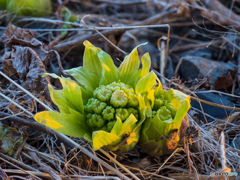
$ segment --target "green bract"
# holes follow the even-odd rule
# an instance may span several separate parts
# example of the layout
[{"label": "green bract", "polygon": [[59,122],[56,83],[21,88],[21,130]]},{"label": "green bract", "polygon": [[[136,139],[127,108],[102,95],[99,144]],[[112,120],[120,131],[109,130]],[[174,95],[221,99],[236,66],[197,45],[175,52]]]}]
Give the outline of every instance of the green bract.
[{"label": "green bract", "polygon": [[155,156],[160,156],[166,154],[171,154],[177,146],[179,139],[180,128],[183,120],[186,114],[190,107],[190,97],[189,97],[181,92],[176,90],[172,90],[167,91],[163,90],[159,80],[158,86],[154,88],[154,94],[145,100],[153,103],[149,103],[147,116],[142,127],[141,132],[139,144],[142,149],[150,155]]},{"label": "green bract", "polygon": [[58,132],[71,136],[82,137],[91,142],[94,150],[97,150],[103,146],[111,150],[125,152],[134,147],[139,139],[141,126],[146,116],[147,111],[146,108],[146,98],[154,94],[152,88],[156,83],[156,76],[153,72],[149,72],[151,60],[148,54],[143,55],[141,59],[143,68],[139,69],[140,63],[138,56],[137,47],[125,58],[119,68],[116,68],[110,56],[99,48],[95,47],[87,41],[84,41],[85,49],[82,67],[74,68],[66,71],[76,79],[75,81],[68,78],[60,77],[54,74],[47,74],[60,80],[63,90],[56,90],[49,84],[49,89],[52,101],[57,105],[60,112],[54,111],[47,111],[41,112],[35,115],[35,120],[53,129]]}]

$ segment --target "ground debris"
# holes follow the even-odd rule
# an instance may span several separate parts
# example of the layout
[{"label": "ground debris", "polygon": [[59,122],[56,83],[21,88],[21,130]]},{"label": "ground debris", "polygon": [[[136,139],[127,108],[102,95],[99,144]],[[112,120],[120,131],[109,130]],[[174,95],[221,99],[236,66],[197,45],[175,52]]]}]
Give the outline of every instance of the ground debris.
[{"label": "ground debris", "polygon": [[47,47],[43,43],[36,39],[36,33],[33,32],[27,29],[22,29],[11,24],[9,24],[3,35],[0,40],[5,44],[5,52],[2,59],[3,68],[3,72],[10,77],[18,76],[21,82],[21,85],[28,88],[33,90],[40,91],[47,87],[47,82],[46,78],[42,78],[42,74],[46,73],[45,66],[48,62],[49,57],[51,56],[53,52],[47,50]]},{"label": "ground debris", "polygon": [[14,154],[17,148],[23,141],[23,135],[21,133],[17,131],[17,129],[1,125],[3,124],[1,122],[0,124],[0,152],[5,154],[12,155]]},{"label": "ground debris", "polygon": [[[164,0],[160,1],[134,0],[125,1],[121,0],[100,0],[86,1],[52,0],[54,9],[51,17],[39,18],[15,16],[13,21],[13,14],[5,14],[0,21],[2,27],[9,25],[1,38],[4,46],[0,43],[0,70],[12,79],[26,88],[37,98],[52,109],[57,109],[41,91],[47,88],[47,79],[41,77],[46,72],[64,75],[64,69],[71,69],[82,65],[83,41],[88,40],[112,56],[116,66],[120,65],[125,53],[129,53],[132,48],[142,43],[148,42],[148,44],[138,48],[139,57],[148,51],[151,57],[151,67],[158,72],[161,67],[162,54],[157,45],[158,38],[167,37],[167,28],[155,28],[151,25],[169,24],[171,28],[168,56],[164,73],[158,77],[165,77],[166,82],[164,88],[175,88],[191,96],[191,109],[181,126],[180,132],[174,131],[168,136],[164,137],[174,149],[174,138],[179,136],[182,140],[174,153],[158,157],[149,156],[137,146],[129,152],[123,154],[111,152],[107,152],[140,179],[221,179],[223,176],[211,177],[211,173],[223,171],[225,169],[221,166],[220,133],[224,133],[226,146],[225,151],[228,164],[233,172],[240,172],[240,138],[239,134],[240,116],[235,108],[239,108],[240,100],[240,40],[239,35],[240,5],[239,1],[215,0],[210,1],[182,0]],[[20,177],[28,179],[119,179],[114,172],[109,170],[96,161],[92,157],[98,157],[130,178],[129,174],[117,164],[100,151],[93,151],[89,142],[83,139],[75,138],[70,138],[95,155],[92,156],[87,155],[73,144],[42,125],[35,122],[26,112],[36,113],[47,109],[12,83],[8,87],[8,80],[2,81],[0,74],[0,93],[8,97],[11,101],[0,96],[0,121],[7,127],[28,127],[28,135],[13,156],[0,153],[1,166],[0,171],[0,179],[7,174],[9,179]],[[61,9],[67,8],[82,21],[71,24],[67,24],[68,19],[60,14]],[[67,35],[60,37],[62,25],[68,25]],[[51,79],[52,84],[57,90],[62,88],[59,81]],[[17,21],[17,26],[38,30],[37,32],[17,27],[8,23]],[[53,54],[53,48],[59,52],[59,58],[50,58]],[[13,102],[28,110],[25,111],[17,106]],[[136,29],[125,29],[127,25]],[[140,28],[143,24],[148,28]],[[223,106],[233,108],[227,110]],[[233,176],[228,179],[238,179]],[[47,46],[42,42],[48,42]]]}]

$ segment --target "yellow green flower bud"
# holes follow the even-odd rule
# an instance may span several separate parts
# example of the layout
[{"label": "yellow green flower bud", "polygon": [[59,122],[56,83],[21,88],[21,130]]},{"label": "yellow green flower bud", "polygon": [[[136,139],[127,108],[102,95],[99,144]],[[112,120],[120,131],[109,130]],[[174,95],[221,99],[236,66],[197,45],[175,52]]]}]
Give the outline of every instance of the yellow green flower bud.
[{"label": "yellow green flower bud", "polygon": [[100,86],[94,90],[93,95],[94,98],[97,98],[97,94],[99,93],[99,90],[106,88],[104,87],[106,86],[102,85]]},{"label": "yellow green flower bud", "polygon": [[114,117],[115,109],[113,107],[109,106],[108,106],[103,110],[102,114],[104,119],[109,121],[114,119]]},{"label": "yellow green flower bud", "polygon": [[156,115],[157,111],[152,111],[152,117],[153,119]]},{"label": "yellow green flower bud", "polygon": [[160,110],[160,107],[164,105],[164,103],[162,99],[159,98],[154,100],[154,106],[153,108],[156,112],[159,108]]},{"label": "yellow green flower bud", "polygon": [[128,93],[127,96],[128,94],[128,104],[126,104],[130,107],[137,107],[139,103],[136,95],[132,93]]},{"label": "yellow green flower bud", "polygon": [[128,110],[124,108],[120,108],[116,109],[116,116],[117,116],[123,121],[124,121],[128,118],[129,114]]},{"label": "yellow green flower bud", "polygon": [[87,123],[89,127],[94,128],[100,128],[104,126],[106,122],[101,115],[97,114],[93,114],[91,118],[87,120]]},{"label": "yellow green flower bud", "polygon": [[95,99],[95,100],[92,104],[93,111],[98,114],[102,113],[103,109],[108,105],[106,103],[102,102],[97,99]]},{"label": "yellow green flower bud", "polygon": [[130,86],[123,83],[120,83],[120,87],[122,91],[123,90],[126,94],[129,93],[134,93],[134,89]]},{"label": "yellow green flower bud", "polygon": [[169,110],[164,106],[163,106],[158,110],[159,112],[159,118],[163,121],[165,121],[172,120],[171,111]]},{"label": "yellow green flower bud", "polygon": [[112,91],[107,89],[102,89],[98,90],[97,98],[101,101],[104,102],[109,102],[110,99],[112,94]]},{"label": "yellow green flower bud", "polygon": [[112,91],[112,92],[118,90],[120,90],[120,86],[119,83],[114,82],[111,84],[106,86],[106,88]]},{"label": "yellow green flower bud", "polygon": [[123,107],[127,105],[128,101],[127,94],[122,90],[115,90],[117,91],[113,92],[110,102],[110,104],[114,106],[116,108]]},{"label": "yellow green flower bud", "polygon": [[107,124],[107,131],[110,132],[111,131],[113,127],[116,122],[116,120],[112,120],[114,121],[109,121]]},{"label": "yellow green flower bud", "polygon": [[96,100],[94,98],[90,98],[88,101],[88,102],[85,106],[85,110],[90,113],[94,113],[93,108],[93,102]]},{"label": "yellow green flower bud", "polygon": [[174,118],[176,114],[176,110],[173,105],[172,103],[165,103],[164,107],[165,105],[167,109],[171,111],[171,115],[173,119]]},{"label": "yellow green flower bud", "polygon": [[138,112],[139,111],[133,108],[129,108],[127,109],[130,116],[132,113],[134,115],[137,120],[139,116]]}]

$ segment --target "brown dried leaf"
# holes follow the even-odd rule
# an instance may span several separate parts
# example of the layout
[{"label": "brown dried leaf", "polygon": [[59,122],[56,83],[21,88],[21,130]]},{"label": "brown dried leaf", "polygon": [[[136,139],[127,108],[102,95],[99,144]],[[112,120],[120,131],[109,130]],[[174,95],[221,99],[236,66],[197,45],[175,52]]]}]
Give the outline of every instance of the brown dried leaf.
[{"label": "brown dried leaf", "polygon": [[[232,123],[235,119],[239,117],[240,113],[240,112],[235,112],[231,114],[226,118],[224,119],[223,120],[229,123]],[[218,126],[220,127],[218,128],[216,133],[218,134],[218,137],[221,132],[223,127],[224,128],[225,125],[220,125],[222,126]],[[218,121],[214,124],[218,125],[216,124],[220,124],[223,122],[220,121]],[[215,127],[214,129],[216,129]]]},{"label": "brown dried leaf", "polygon": [[227,89],[227,88],[232,86],[233,84],[233,79],[230,71],[229,69],[227,75],[219,76],[215,82],[214,85],[215,89],[219,90],[222,89]]},{"label": "brown dried leaf", "polygon": [[[239,117],[240,113],[240,112],[235,112],[231,114],[227,117],[228,118],[222,119],[227,122],[232,123],[233,121],[234,120]],[[217,121],[216,124],[220,124],[220,122],[218,123]]]},{"label": "brown dried leaf", "polygon": [[42,78],[42,74],[46,73],[45,66],[48,62],[49,57],[53,54],[53,51],[49,51],[43,43],[36,39],[36,33],[31,31],[27,29],[22,29],[15,26],[11,24],[9,24],[3,35],[0,40],[5,43],[5,51],[4,55],[2,59],[3,68],[3,72],[10,77],[17,75],[21,81],[22,85],[33,90],[40,91],[46,88],[48,77]]}]

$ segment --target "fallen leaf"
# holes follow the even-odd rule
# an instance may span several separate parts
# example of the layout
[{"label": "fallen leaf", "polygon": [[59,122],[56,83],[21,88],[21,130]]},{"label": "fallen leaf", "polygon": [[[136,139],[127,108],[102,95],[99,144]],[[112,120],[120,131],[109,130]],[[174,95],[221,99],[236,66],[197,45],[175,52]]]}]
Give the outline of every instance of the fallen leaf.
[{"label": "fallen leaf", "polygon": [[[238,116],[239,118],[240,112],[235,112],[231,114],[226,118],[224,119],[223,120],[229,123],[233,123],[231,122],[236,119]],[[223,122],[218,122],[220,121],[216,122],[216,124],[220,124]]]},{"label": "fallen leaf", "polygon": [[21,85],[27,88],[38,91],[44,90],[46,87],[48,79],[42,77],[43,74],[46,73],[45,66],[47,65],[49,57],[53,54],[53,50],[48,50],[48,47],[43,44],[43,43],[36,39],[37,34],[27,29],[22,29],[11,24],[9,24],[7,28],[3,34],[0,40],[5,44],[5,52],[2,58],[3,71],[6,75],[10,77],[16,76],[21,80]]},{"label": "fallen leaf", "polygon": [[220,76],[218,77],[214,84],[215,89],[219,90],[223,89],[224,90],[232,86],[233,84],[233,79],[231,73],[231,72],[229,69],[228,72],[226,75]]},{"label": "fallen leaf", "polygon": [[23,136],[19,131],[18,133],[17,129],[1,125],[3,124],[1,122],[0,124],[0,152],[5,154],[12,155],[14,154],[16,150],[23,141]]}]

